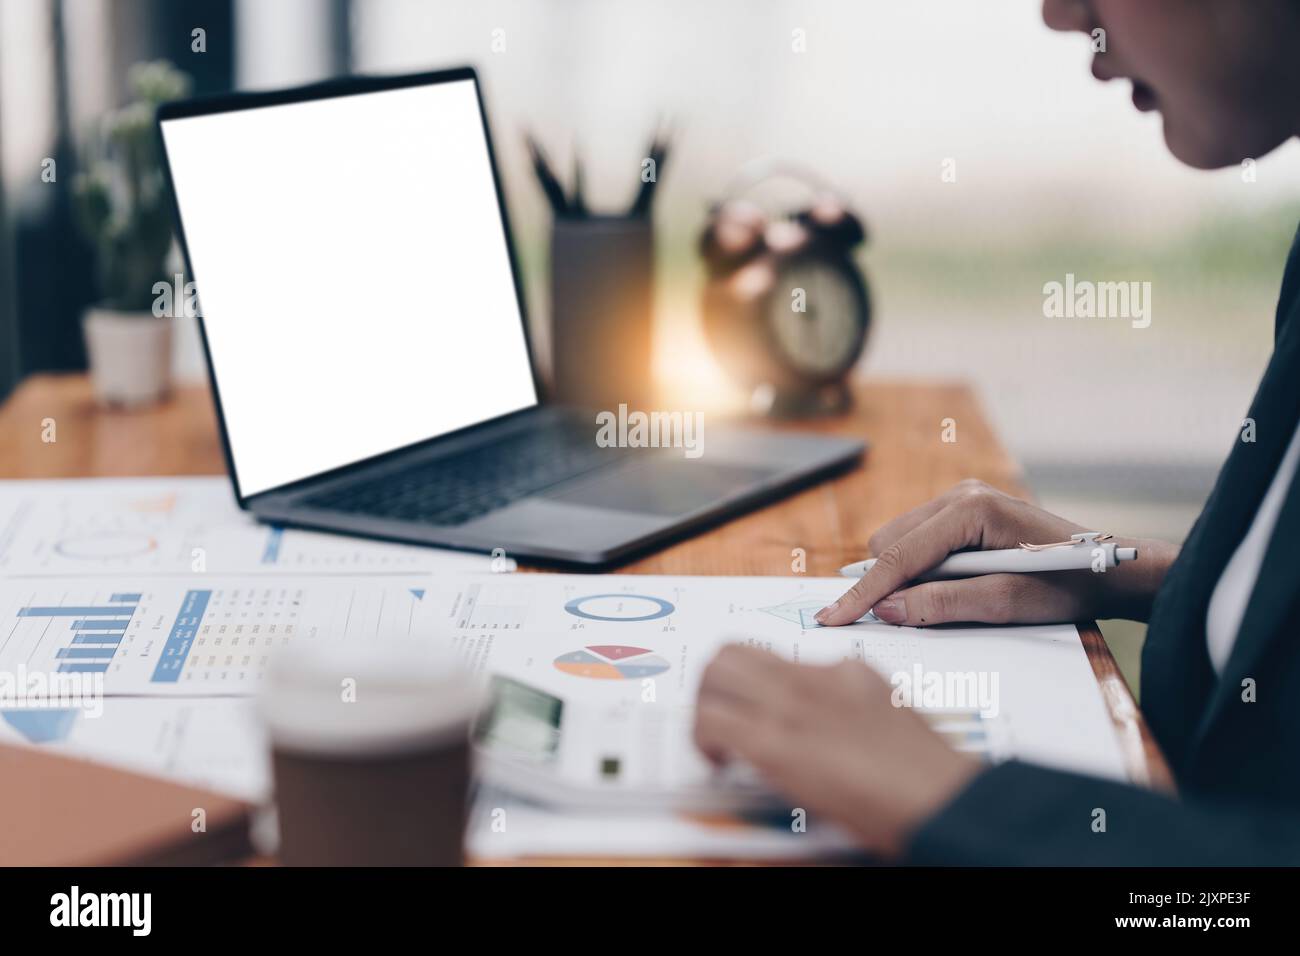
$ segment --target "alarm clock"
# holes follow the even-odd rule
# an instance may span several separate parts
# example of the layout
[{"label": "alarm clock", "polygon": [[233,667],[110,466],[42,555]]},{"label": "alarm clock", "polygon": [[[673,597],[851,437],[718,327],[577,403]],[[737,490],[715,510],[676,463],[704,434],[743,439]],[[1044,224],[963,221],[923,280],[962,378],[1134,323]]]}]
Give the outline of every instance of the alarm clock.
[{"label": "alarm clock", "polygon": [[[846,379],[865,347],[871,316],[871,300],[867,280],[853,259],[854,250],[866,241],[865,227],[842,199],[810,173],[787,166],[760,164],[743,171],[722,200],[713,205],[699,247],[708,272],[702,306],[706,335],[721,364],[751,392],[751,403],[757,411],[783,417],[838,412],[851,403]],[[760,186],[778,179],[796,184],[804,201],[783,214],[771,214],[753,196]]]}]

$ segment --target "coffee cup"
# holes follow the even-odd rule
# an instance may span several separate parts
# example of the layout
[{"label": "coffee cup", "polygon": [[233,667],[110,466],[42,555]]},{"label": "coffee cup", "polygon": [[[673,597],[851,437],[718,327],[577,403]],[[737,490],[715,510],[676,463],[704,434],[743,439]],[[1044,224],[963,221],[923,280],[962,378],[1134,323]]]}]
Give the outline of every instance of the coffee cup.
[{"label": "coffee cup", "polygon": [[431,652],[426,645],[312,646],[311,642],[284,648],[272,658],[261,694],[260,711],[270,744],[280,861],[285,865],[324,866],[460,865],[463,861],[464,826],[471,767],[469,731],[478,699],[469,676],[450,655]]}]

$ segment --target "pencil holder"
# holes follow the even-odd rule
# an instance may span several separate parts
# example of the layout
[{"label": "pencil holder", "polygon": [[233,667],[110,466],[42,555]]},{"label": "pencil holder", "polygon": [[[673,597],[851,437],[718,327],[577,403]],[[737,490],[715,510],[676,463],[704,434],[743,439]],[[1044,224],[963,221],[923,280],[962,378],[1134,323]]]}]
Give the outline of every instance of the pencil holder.
[{"label": "pencil holder", "polygon": [[551,338],[555,397],[562,403],[597,409],[615,410],[621,402],[637,408],[651,399],[654,252],[652,224],[648,218],[597,217],[556,219],[551,242]]}]

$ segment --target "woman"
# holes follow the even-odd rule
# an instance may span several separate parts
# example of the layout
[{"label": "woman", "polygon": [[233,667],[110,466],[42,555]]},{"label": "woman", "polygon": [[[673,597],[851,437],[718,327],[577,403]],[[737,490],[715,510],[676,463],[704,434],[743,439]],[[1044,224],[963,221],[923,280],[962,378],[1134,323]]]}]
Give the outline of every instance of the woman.
[{"label": "woman", "polygon": [[[915,862],[1002,864],[1300,864],[1300,547],[1300,236],[1287,264],[1275,325],[1275,351],[1250,409],[1254,441],[1236,441],[1207,504],[1183,548],[1140,540],[1141,559],[1103,574],[1007,575],[908,585],[952,551],[1064,540],[1084,528],[977,483],[966,483],[880,528],[870,543],[881,559],[865,577],[817,616],[824,625],[846,625],[870,609],[887,622],[917,626],[949,622],[1029,623],[1119,617],[1150,621],[1142,667],[1142,705],[1179,783],[1180,800],[1120,784],[1011,761],[991,768],[952,750],[912,711],[890,705],[891,687],[863,664],[807,668],[742,646],[723,649],[702,678],[695,740],[715,761],[738,757],[755,765],[773,785],[809,811],[840,822],[878,853]],[[1054,30],[1105,31],[1105,51],[1093,60],[1098,79],[1130,79],[1136,108],[1161,111],[1166,145],[1179,160],[1198,168],[1217,168],[1261,156],[1300,133],[1300,1],[1286,0],[1045,0],[1043,17]],[[1105,830],[1094,829],[1098,808],[1105,811]]]}]

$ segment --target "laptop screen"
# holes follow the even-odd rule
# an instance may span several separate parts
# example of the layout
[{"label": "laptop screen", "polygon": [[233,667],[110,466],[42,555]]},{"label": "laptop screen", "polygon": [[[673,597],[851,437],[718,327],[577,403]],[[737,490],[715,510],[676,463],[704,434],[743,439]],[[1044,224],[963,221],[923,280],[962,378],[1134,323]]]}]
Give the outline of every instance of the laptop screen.
[{"label": "laptop screen", "polygon": [[538,403],[475,81],[455,81],[165,119],[161,126],[240,493],[251,495],[529,407]]}]

